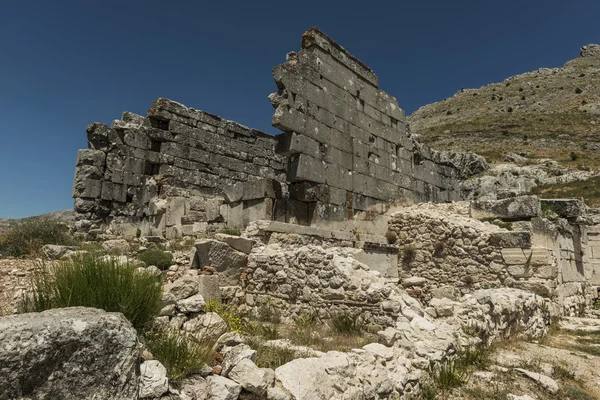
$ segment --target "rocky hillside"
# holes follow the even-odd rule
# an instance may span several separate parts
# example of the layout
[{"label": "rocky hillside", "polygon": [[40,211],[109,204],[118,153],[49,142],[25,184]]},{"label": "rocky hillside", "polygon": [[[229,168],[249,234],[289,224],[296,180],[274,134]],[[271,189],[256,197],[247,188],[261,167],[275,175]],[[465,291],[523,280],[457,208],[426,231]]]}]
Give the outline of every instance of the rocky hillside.
[{"label": "rocky hillside", "polygon": [[75,215],[73,210],[58,210],[53,212],[48,213],[37,216],[28,217],[24,218],[0,218],[0,233],[7,231],[10,227],[15,225],[21,222],[30,220],[35,219],[44,219],[55,220],[60,221],[68,225],[72,225],[75,220]]},{"label": "rocky hillside", "polygon": [[560,68],[545,68],[508,78],[504,82],[491,84],[477,89],[463,89],[450,98],[422,107],[408,118],[413,132],[419,135],[432,147],[443,150],[473,151],[483,155],[491,162],[501,161],[510,152],[519,153],[530,158],[551,158],[565,165],[578,169],[587,169],[600,166],[600,45],[592,44],[581,48],[580,57],[570,61]]}]

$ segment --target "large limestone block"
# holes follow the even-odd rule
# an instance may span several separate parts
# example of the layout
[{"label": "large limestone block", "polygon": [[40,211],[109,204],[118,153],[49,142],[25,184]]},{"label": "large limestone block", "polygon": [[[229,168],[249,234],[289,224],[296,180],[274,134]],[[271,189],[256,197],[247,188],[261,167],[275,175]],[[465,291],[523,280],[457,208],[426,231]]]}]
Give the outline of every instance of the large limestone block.
[{"label": "large limestone block", "polygon": [[216,275],[198,275],[197,279],[199,287],[199,293],[207,302],[212,300],[219,301],[221,300],[221,292],[219,284],[219,277]]},{"label": "large limestone block", "polygon": [[240,384],[245,390],[258,396],[264,396],[267,394],[267,390],[272,384],[274,380],[274,371],[270,369],[257,367],[250,359],[242,359],[238,364],[234,366],[228,374],[229,378]]},{"label": "large limestone block", "polygon": [[129,322],[119,313],[109,313],[97,309],[78,307],[73,307],[42,312],[7,316],[0,319],[0,398],[11,399],[21,398],[50,399],[121,399],[126,400],[138,398],[138,388],[139,376],[135,373],[138,359],[138,343],[136,331]]},{"label": "large limestone block", "polygon": [[158,398],[168,391],[169,388],[166,368],[157,360],[149,360],[142,363],[140,367],[141,375],[140,389],[139,394],[140,398]]},{"label": "large limestone block", "polygon": [[528,219],[541,215],[540,201],[537,196],[519,196],[510,198],[498,200],[485,200],[473,201],[471,204],[474,218],[482,218],[492,216],[500,218],[513,220]]},{"label": "large limestone block", "polygon": [[199,339],[202,340],[214,339],[215,341],[222,335],[227,332],[227,324],[219,315],[213,312],[209,312],[201,315],[189,320],[183,324],[183,330],[190,333]]},{"label": "large limestone block", "polygon": [[117,254],[121,255],[130,252],[130,246],[128,242],[124,239],[116,239],[112,240],[108,240],[102,243],[102,248],[105,253],[112,254]]},{"label": "large limestone block", "polygon": [[543,208],[546,210],[552,211],[558,215],[563,218],[575,218],[579,216],[585,216],[587,211],[587,207],[584,202],[580,199],[544,199],[540,201]]},{"label": "large limestone block", "polygon": [[211,400],[237,400],[240,393],[242,389],[241,385],[231,380],[221,376],[217,375],[210,375],[206,380],[208,384],[211,396],[210,397]]},{"label": "large limestone block", "polygon": [[212,266],[219,274],[221,286],[237,285],[241,271],[247,264],[247,255],[234,249],[227,244],[217,240],[207,239],[195,242],[196,254],[191,267],[200,268],[207,266]]},{"label": "large limestone block", "polygon": [[167,283],[164,287],[164,292],[172,295],[174,301],[177,301],[189,298],[199,292],[199,283],[195,278],[190,275],[184,275],[183,277],[172,282]]},{"label": "large limestone block", "polygon": [[231,186],[223,188],[223,192],[228,202],[237,202],[243,200],[250,200],[266,198],[276,199],[281,197],[281,184],[274,180],[265,178],[257,180],[237,183]]},{"label": "large limestone block", "polygon": [[275,371],[276,380],[280,382],[284,389],[290,392],[295,399],[330,400],[334,395],[333,379],[327,374],[325,360],[321,358],[300,358],[278,367]]},{"label": "large limestone block", "polygon": [[228,244],[229,246],[238,251],[242,252],[246,254],[250,254],[254,243],[254,241],[249,239],[243,238],[239,236],[218,233],[214,236],[218,240]]}]

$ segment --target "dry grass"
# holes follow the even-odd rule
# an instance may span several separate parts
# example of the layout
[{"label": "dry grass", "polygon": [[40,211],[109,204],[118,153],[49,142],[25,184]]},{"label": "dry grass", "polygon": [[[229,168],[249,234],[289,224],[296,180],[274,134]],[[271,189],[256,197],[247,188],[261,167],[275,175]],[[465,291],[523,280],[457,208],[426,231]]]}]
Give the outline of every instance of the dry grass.
[{"label": "dry grass", "polygon": [[600,176],[583,181],[579,181],[563,184],[546,185],[535,188],[532,193],[544,198],[583,198],[587,205],[594,207],[600,207]]}]

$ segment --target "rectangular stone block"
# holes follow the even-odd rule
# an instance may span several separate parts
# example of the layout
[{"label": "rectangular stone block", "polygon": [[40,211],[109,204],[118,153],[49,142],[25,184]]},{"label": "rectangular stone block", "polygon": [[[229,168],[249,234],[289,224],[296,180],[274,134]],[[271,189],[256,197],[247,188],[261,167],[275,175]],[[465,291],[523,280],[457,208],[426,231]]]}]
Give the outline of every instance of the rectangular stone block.
[{"label": "rectangular stone block", "polygon": [[304,180],[319,183],[326,183],[327,173],[325,163],[307,155],[300,154],[290,158],[288,179],[293,182]]},{"label": "rectangular stone block", "polygon": [[266,198],[281,198],[281,184],[278,182],[271,179],[260,179],[246,182],[241,182],[223,189],[223,192],[228,202],[237,202],[241,200],[250,200]]},{"label": "rectangular stone block", "polygon": [[323,224],[329,221],[343,221],[348,219],[348,212],[346,207],[342,205],[335,205],[327,203],[319,202],[315,202],[313,203],[309,203],[309,212],[310,224]]},{"label": "rectangular stone block", "polygon": [[276,136],[277,140],[276,153],[288,156],[299,153],[306,154],[315,158],[320,158],[320,147],[318,142],[304,135],[293,132],[288,132]]}]

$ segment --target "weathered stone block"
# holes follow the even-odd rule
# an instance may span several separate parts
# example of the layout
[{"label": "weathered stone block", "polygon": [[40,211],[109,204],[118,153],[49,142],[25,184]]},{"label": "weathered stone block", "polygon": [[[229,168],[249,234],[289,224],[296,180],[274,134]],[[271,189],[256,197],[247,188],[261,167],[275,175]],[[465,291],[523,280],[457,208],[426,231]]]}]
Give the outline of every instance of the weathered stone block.
[{"label": "weathered stone block", "polygon": [[540,199],[536,196],[520,196],[499,200],[482,200],[470,202],[473,212],[473,218],[479,219],[491,216],[509,220],[529,219],[539,216],[541,212],[540,205]]},{"label": "weathered stone block", "polygon": [[242,200],[251,200],[267,198],[277,199],[281,197],[281,184],[275,180],[269,179],[261,179],[247,182],[241,182],[223,189],[224,194],[228,202],[232,203]]}]

